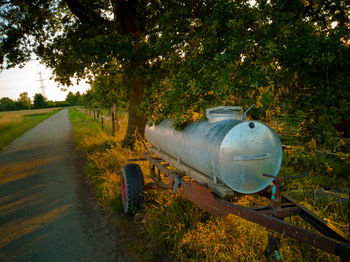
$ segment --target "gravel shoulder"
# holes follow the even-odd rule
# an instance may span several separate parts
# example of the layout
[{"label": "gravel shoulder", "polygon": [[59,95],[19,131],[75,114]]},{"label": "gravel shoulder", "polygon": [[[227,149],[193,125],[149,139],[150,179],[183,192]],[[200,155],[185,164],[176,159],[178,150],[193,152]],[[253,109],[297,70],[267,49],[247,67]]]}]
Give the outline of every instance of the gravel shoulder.
[{"label": "gravel shoulder", "polygon": [[90,187],[85,180],[82,156],[75,150],[71,124],[68,118],[68,110],[64,109],[35,127],[13,142],[0,153],[0,261],[127,261],[123,253],[118,246],[118,232],[109,222],[107,216],[95,200]]}]

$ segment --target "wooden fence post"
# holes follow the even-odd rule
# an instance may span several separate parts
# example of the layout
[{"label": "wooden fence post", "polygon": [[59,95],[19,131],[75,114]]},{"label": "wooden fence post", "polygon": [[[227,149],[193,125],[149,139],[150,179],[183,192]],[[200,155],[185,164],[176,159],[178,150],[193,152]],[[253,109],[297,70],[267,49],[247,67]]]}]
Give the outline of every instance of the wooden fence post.
[{"label": "wooden fence post", "polygon": [[116,134],[115,118],[115,112],[112,112],[112,135],[115,136]]},{"label": "wooden fence post", "polygon": [[117,135],[116,134],[118,122],[118,119],[117,106],[115,102],[113,105],[113,110],[114,116],[112,116],[112,120],[113,124],[112,125],[113,129],[112,133],[113,131],[113,136]]}]

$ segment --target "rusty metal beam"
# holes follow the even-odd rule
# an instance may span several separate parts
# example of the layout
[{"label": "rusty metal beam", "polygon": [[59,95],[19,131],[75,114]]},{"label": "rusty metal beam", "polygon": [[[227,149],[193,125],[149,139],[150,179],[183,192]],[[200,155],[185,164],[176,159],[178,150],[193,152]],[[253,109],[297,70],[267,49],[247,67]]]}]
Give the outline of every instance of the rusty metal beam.
[{"label": "rusty metal beam", "polygon": [[215,197],[208,189],[195,182],[191,183],[183,183],[182,185],[185,197],[202,209],[221,216],[231,214],[239,216],[245,219],[286,235],[307,243],[315,247],[336,255],[341,257],[347,261],[350,257],[350,242],[340,243],[332,239],[295,226],[280,219],[265,214],[250,208],[243,207]]},{"label": "rusty metal beam", "polygon": [[[300,205],[296,204],[300,209],[300,213],[299,216],[318,230],[319,232],[328,237],[333,238],[339,241],[344,242],[350,242],[350,241],[345,235],[345,234],[340,231],[309,210],[304,207]],[[282,200],[283,202],[296,203],[296,201],[292,198],[286,195],[287,194],[282,194]]]},{"label": "rusty metal beam", "polygon": [[255,208],[251,208],[254,210],[260,213],[263,213],[268,215],[272,215],[276,217],[281,218],[289,217],[297,215],[300,213],[300,208],[294,204],[282,204],[281,207],[277,208],[274,208],[274,207],[270,205],[265,207]]}]

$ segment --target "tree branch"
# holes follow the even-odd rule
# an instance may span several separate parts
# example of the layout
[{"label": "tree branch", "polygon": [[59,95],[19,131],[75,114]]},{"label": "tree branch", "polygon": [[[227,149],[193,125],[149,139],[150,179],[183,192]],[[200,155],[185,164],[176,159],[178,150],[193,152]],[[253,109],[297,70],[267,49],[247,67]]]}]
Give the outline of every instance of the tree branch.
[{"label": "tree branch", "polygon": [[82,23],[86,23],[99,25],[112,26],[112,23],[102,17],[78,0],[65,0],[70,10]]},{"label": "tree branch", "polygon": [[123,34],[131,34],[129,33],[136,35],[140,32],[140,29],[138,24],[139,20],[139,18],[137,10],[137,0],[131,0],[125,1],[119,1],[115,8],[114,13],[115,11],[115,17],[118,17],[119,22],[120,30]]}]

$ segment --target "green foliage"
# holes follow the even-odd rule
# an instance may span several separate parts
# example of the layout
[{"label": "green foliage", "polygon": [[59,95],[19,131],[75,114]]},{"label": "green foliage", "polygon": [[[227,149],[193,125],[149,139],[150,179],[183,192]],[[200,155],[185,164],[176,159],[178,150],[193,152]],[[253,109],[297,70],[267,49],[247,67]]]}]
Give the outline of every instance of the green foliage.
[{"label": "green foliage", "polygon": [[4,97],[0,99],[0,111],[9,111],[27,109],[31,109],[32,107],[32,103],[29,97],[27,92],[24,92],[20,94],[18,99],[15,101],[14,101],[7,97]]},{"label": "green foliage", "polygon": [[[29,103],[30,99],[25,94],[25,99],[24,99],[20,97],[21,102],[17,101],[16,102],[10,99],[11,98],[4,97],[0,99],[0,111],[12,111],[24,109],[29,109],[32,107],[31,103],[29,108]],[[65,107],[70,105],[64,101],[46,101],[46,99],[39,93],[40,94],[35,94],[33,104],[33,108],[36,109],[44,108]]]},{"label": "green foliage", "polygon": [[31,109],[32,105],[32,103],[29,97],[28,98],[28,93],[26,92],[24,92],[20,94],[18,100],[16,101],[17,107],[17,108],[22,109]]},{"label": "green foliage", "polygon": [[0,99],[0,111],[12,111],[17,109],[16,104],[14,101],[7,97],[4,97]]},{"label": "green foliage", "polygon": [[[289,154],[284,153],[283,157],[283,161],[279,175],[280,176],[291,176],[295,175],[295,170],[302,174],[305,170],[308,163],[309,165],[309,171],[307,177],[300,180],[290,180],[285,185],[285,190],[313,190],[320,187],[326,189],[343,188],[348,187],[349,180],[348,175],[348,171],[350,167],[350,163],[349,158],[340,159],[311,151],[295,151]],[[303,187],[300,189],[300,183],[302,180]]]},{"label": "green foliage", "polygon": [[104,108],[112,108],[113,104],[117,104],[119,108],[125,107],[125,102],[128,101],[129,93],[129,88],[126,88],[127,85],[123,79],[122,75],[116,64],[112,62],[111,64],[106,65],[101,68],[95,70],[94,74],[95,76],[94,80],[91,84],[91,89],[90,93],[92,97],[89,104],[90,106]]},{"label": "green foliage", "polygon": [[[307,1],[276,1],[272,2],[258,1],[253,6],[245,1],[210,1],[203,5],[186,3],[187,11],[181,9],[181,3],[173,4],[157,13],[158,19],[164,22],[159,30],[161,34],[154,43],[156,49],[160,43],[171,42],[176,39],[171,47],[177,54],[164,56],[164,60],[158,63],[164,76],[158,81],[153,82],[151,89],[147,90],[145,105],[151,118],[156,122],[168,117],[173,117],[177,127],[183,127],[189,121],[203,118],[206,107],[223,104],[228,105],[241,105],[246,108],[255,102],[254,118],[263,119],[267,110],[278,114],[282,113],[286,116],[297,111],[302,112],[304,116],[300,121],[299,127],[306,142],[316,138],[317,146],[339,151],[340,146],[339,135],[333,126],[340,118],[344,118],[349,110],[349,53],[349,18],[346,13],[350,5],[342,1],[319,1],[311,4]],[[166,23],[166,19],[174,22]]]},{"label": "green foliage", "polygon": [[42,94],[38,93],[37,92],[34,96],[34,108],[36,109],[43,108],[47,107],[47,105],[45,101],[45,99]]},{"label": "green foliage", "polygon": [[65,100],[68,104],[72,106],[72,105],[76,105],[76,99],[73,93],[70,91],[67,95],[66,100]]},{"label": "green foliage", "polygon": [[80,93],[79,91],[74,94],[70,91],[67,95],[66,99],[65,100],[66,104],[70,106],[78,105],[82,105],[83,103],[83,97]]}]

